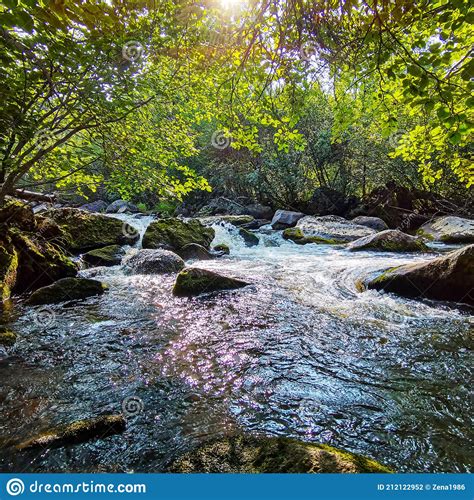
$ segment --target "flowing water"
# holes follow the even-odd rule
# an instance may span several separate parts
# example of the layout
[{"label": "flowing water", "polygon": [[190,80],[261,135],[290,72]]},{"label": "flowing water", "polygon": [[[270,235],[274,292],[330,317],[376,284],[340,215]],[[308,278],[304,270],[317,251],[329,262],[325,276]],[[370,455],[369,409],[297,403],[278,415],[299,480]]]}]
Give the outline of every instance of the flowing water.
[{"label": "flowing water", "polygon": [[[52,426],[102,414],[126,412],[127,428],[123,434],[66,448],[18,453],[0,449],[0,471],[162,471],[169,461],[202,442],[237,431],[291,437],[307,441],[322,442],[372,457],[400,471],[470,471],[470,379],[473,318],[467,309],[455,308],[446,303],[408,300],[393,295],[374,292],[357,293],[354,281],[383,268],[434,257],[430,255],[356,253],[321,245],[298,246],[264,227],[260,232],[261,245],[248,249],[232,226],[217,226],[215,243],[226,243],[232,248],[230,257],[190,264],[250,280],[253,285],[239,290],[192,298],[176,298],[170,293],[175,277],[127,275],[120,266],[85,270],[80,274],[107,282],[111,290],[102,297],[46,308],[17,307],[5,313],[3,321],[19,335],[16,346],[0,352],[0,436],[5,440],[21,440]],[[122,216],[143,233],[148,221]]]}]

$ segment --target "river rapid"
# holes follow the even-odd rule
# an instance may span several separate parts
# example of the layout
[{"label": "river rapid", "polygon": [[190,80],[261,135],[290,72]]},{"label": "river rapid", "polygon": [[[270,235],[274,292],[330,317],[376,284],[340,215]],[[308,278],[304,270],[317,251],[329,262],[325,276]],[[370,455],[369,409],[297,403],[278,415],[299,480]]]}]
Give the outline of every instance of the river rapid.
[{"label": "river rapid", "polygon": [[[171,460],[210,438],[238,432],[290,437],[328,444],[375,458],[401,472],[462,472],[470,470],[472,350],[473,311],[445,303],[410,300],[373,291],[357,293],[355,280],[391,266],[432,258],[435,256],[367,252],[351,253],[340,247],[313,244],[302,246],[283,240],[280,233],[264,227],[259,231],[260,245],[248,249],[232,225],[217,225],[215,243],[229,244],[231,256],[188,264],[240,277],[253,284],[243,289],[192,298],[175,298],[171,293],[174,275],[128,275],[121,266],[83,270],[80,275],[103,280],[111,288],[104,296],[48,307],[46,311],[17,304],[3,313],[0,322],[18,334],[16,346],[0,350],[0,441],[21,440],[53,426],[102,414],[127,413],[127,429],[123,434],[64,448],[18,453],[0,448],[0,470],[23,472],[160,472]],[[149,220],[121,216],[143,232]]]}]

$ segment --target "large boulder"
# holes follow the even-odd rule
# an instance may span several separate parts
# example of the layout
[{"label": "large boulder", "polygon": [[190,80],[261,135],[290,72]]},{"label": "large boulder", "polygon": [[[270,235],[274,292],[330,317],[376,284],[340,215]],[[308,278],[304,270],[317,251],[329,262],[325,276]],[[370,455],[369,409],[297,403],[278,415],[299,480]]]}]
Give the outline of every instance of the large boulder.
[{"label": "large boulder", "polygon": [[421,239],[407,234],[397,230],[387,230],[368,236],[364,237],[354,241],[347,246],[350,251],[374,250],[378,251],[397,252],[430,252],[429,248],[424,243]]},{"label": "large boulder", "polygon": [[452,301],[474,305],[474,244],[427,262],[409,264],[390,269],[376,278],[364,283],[359,282],[357,285],[359,289],[369,289],[382,290],[395,293],[406,297],[421,298],[425,297],[430,299]]},{"label": "large boulder", "polygon": [[102,415],[98,417],[77,421],[47,430],[16,445],[16,449],[20,451],[33,450],[43,450],[47,448],[55,448],[77,444],[96,439],[103,439],[109,436],[123,432],[126,427],[126,423],[125,418],[121,415]]},{"label": "large boulder", "polygon": [[58,303],[73,300],[78,300],[87,298],[91,296],[101,295],[107,290],[107,286],[99,281],[82,278],[64,278],[48,286],[39,289],[32,293],[26,303],[30,305],[38,305]]},{"label": "large boulder", "polygon": [[272,228],[276,230],[285,229],[285,228],[294,227],[300,219],[304,217],[304,214],[300,212],[289,211],[285,210],[277,210],[271,222]]},{"label": "large boulder", "polygon": [[83,261],[90,265],[95,266],[112,266],[120,264],[125,252],[124,248],[119,245],[112,245],[92,250],[86,253],[82,256]]},{"label": "large boulder", "polygon": [[341,217],[335,216],[324,216],[320,217],[306,216],[298,221],[296,228],[300,230],[302,234],[302,238],[306,238],[310,243],[312,238],[316,240],[312,242],[337,244],[346,243],[356,240],[362,237],[373,235],[376,231],[368,227],[356,224]]},{"label": "large boulder", "polygon": [[428,239],[439,241],[446,243],[474,243],[474,220],[453,216],[447,216],[445,217],[438,218],[425,224],[419,229],[418,233]]},{"label": "large boulder", "polygon": [[132,203],[129,202],[124,200],[116,200],[107,206],[106,211],[108,213],[122,213],[129,212],[136,213],[140,211],[137,206]]},{"label": "large boulder", "polygon": [[36,222],[32,208],[28,205],[12,198],[7,198],[0,208],[0,225],[4,225],[10,227],[16,227],[26,231],[34,231],[36,228]]},{"label": "large boulder", "polygon": [[144,249],[127,259],[125,263],[132,272],[139,274],[157,274],[176,273],[180,271],[185,267],[185,263],[181,257],[170,251],[161,249]]},{"label": "large boulder", "polygon": [[240,228],[239,230],[239,234],[243,239],[244,241],[246,246],[249,247],[258,246],[260,241],[257,235],[254,233],[244,228]]},{"label": "large boulder", "polygon": [[234,436],[227,438],[223,438],[203,444],[195,450],[185,454],[173,462],[169,468],[169,472],[178,473],[389,473],[394,471],[369,458],[322,444],[310,443],[282,437],[268,437]]},{"label": "large boulder", "polygon": [[95,213],[99,212],[103,212],[106,211],[107,207],[109,206],[105,201],[101,200],[96,201],[84,204],[79,207],[82,210]]},{"label": "large boulder", "polygon": [[238,279],[224,276],[212,271],[195,268],[186,268],[178,274],[173,290],[173,294],[177,296],[192,296],[215,291],[237,289],[250,284]]},{"label": "large boulder", "polygon": [[331,215],[346,216],[348,212],[356,207],[359,201],[354,197],[348,197],[342,193],[334,189],[327,187],[320,187],[315,190],[313,195],[305,210],[305,212],[311,215],[320,215],[318,216]]},{"label": "large boulder", "polygon": [[189,243],[196,243],[208,249],[215,235],[214,229],[204,226],[198,219],[190,219],[186,221],[176,218],[170,218],[168,219],[159,219],[151,223],[146,230],[143,240],[143,248],[152,249],[163,248],[176,251],[179,250]]},{"label": "large boulder", "polygon": [[122,221],[105,215],[92,213],[72,208],[64,208],[62,209],[54,209],[46,212],[46,216],[54,220],[61,228],[65,235],[64,243],[67,249],[75,253],[86,251],[93,249],[111,245],[116,245],[133,244],[139,239],[139,233]]},{"label": "large boulder", "polygon": [[364,226],[368,227],[377,231],[383,231],[389,229],[389,228],[385,221],[379,217],[359,216],[351,220],[353,223]]}]

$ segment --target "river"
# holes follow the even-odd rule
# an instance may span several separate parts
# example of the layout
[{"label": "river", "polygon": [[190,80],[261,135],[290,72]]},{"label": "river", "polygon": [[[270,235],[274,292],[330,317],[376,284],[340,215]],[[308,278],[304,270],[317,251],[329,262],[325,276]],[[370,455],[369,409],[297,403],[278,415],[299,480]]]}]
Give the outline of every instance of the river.
[{"label": "river", "polygon": [[[238,276],[253,283],[244,289],[193,298],[172,297],[173,276],[143,276],[126,274],[121,266],[83,270],[80,275],[100,279],[111,287],[105,295],[76,303],[47,307],[46,311],[17,305],[3,315],[2,322],[18,334],[17,345],[7,350],[0,348],[0,440],[24,439],[41,430],[78,419],[127,411],[127,429],[123,434],[65,448],[16,453],[0,448],[0,470],[21,472],[101,472],[163,471],[172,459],[204,441],[233,432],[260,433],[325,443],[375,458],[401,472],[461,472],[470,470],[472,332],[473,318],[467,310],[445,303],[409,300],[373,291],[358,294],[354,284],[357,278],[391,266],[430,258],[434,256],[367,252],[355,253],[325,245],[300,246],[282,239],[281,234],[262,228],[258,247],[247,248],[233,226],[216,226],[215,243],[227,243],[231,248],[231,256],[189,264]],[[143,218],[139,228],[142,233],[149,220]]]}]

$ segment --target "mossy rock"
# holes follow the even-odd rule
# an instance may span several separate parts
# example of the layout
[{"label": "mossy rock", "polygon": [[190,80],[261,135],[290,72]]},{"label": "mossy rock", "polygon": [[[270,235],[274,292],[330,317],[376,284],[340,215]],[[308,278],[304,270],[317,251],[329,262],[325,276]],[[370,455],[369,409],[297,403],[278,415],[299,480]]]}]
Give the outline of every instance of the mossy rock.
[{"label": "mossy rock", "polygon": [[292,228],[288,228],[284,230],[282,235],[284,239],[293,241],[298,244],[303,245],[311,243],[318,244],[328,244],[333,245],[340,244],[340,241],[333,240],[329,238],[325,238],[316,236],[305,236],[305,235],[301,228],[297,227]]},{"label": "mossy rock", "polygon": [[97,249],[93,250],[86,253],[82,256],[83,261],[90,265],[95,266],[111,266],[120,264],[125,251],[123,247],[119,245],[111,245]]},{"label": "mossy rock", "polygon": [[183,247],[179,250],[176,251],[182,259],[187,260],[212,260],[215,256],[211,252],[202,246],[198,244],[193,243],[189,243]]},{"label": "mossy rock", "polygon": [[33,290],[50,284],[59,279],[76,276],[77,272],[77,267],[59,247],[48,242],[31,234],[25,233],[13,227],[9,233],[18,255],[18,264],[16,280],[13,289],[16,292],[23,292]]},{"label": "mossy rock", "polygon": [[180,272],[177,277],[173,290],[174,296],[192,296],[216,291],[238,289],[250,284],[241,280],[221,275],[212,271],[195,268],[187,268]]},{"label": "mossy rock", "polygon": [[126,421],[122,415],[105,415],[94,418],[76,421],[70,424],[53,428],[16,445],[17,450],[22,451],[62,447],[81,443],[96,439],[103,439],[109,436],[121,433],[126,429]]},{"label": "mossy rock", "polygon": [[184,260],[179,256],[171,251],[160,249],[143,249],[125,261],[127,267],[133,272],[139,274],[159,274],[176,273],[182,270],[185,266]]},{"label": "mossy rock", "polygon": [[248,230],[244,228],[240,228],[239,230],[239,234],[243,239],[245,243],[245,245],[249,247],[258,246],[260,241],[258,237],[255,234]]},{"label": "mossy rock", "polygon": [[33,231],[36,227],[36,223],[32,208],[28,205],[18,200],[8,197],[0,208],[0,224],[4,224],[10,227],[16,227],[28,231]]},{"label": "mossy rock", "polygon": [[398,230],[386,230],[375,234],[361,238],[349,244],[347,248],[351,251],[359,251],[368,250],[392,252],[430,252],[430,250],[420,238],[414,237]]},{"label": "mossy rock", "polygon": [[18,254],[11,241],[10,238],[4,237],[3,241],[0,241],[0,303],[9,298],[12,290],[15,285],[17,277],[18,261]]},{"label": "mossy rock", "polygon": [[143,248],[152,249],[163,248],[176,251],[191,243],[199,244],[208,250],[215,235],[214,229],[204,226],[198,219],[191,219],[186,221],[176,218],[170,218],[168,219],[160,219],[153,222],[149,225],[143,239]]},{"label": "mossy rock", "polygon": [[425,224],[419,229],[418,234],[429,240],[436,240],[446,243],[459,244],[465,244],[474,243],[474,220],[453,216],[444,216],[446,217],[441,217]]},{"label": "mossy rock", "polygon": [[84,278],[64,278],[46,287],[41,288],[35,291],[27,300],[27,304],[32,305],[37,305],[57,303],[73,300],[77,300],[84,299],[91,296],[101,295],[109,288],[104,284],[98,281]]},{"label": "mossy rock", "polygon": [[54,220],[61,228],[64,231],[66,248],[72,252],[77,253],[107,246],[116,245],[134,244],[139,239],[139,234],[121,220],[101,214],[93,213],[71,208],[58,209],[51,210],[45,213],[45,216]]},{"label": "mossy rock", "polygon": [[17,337],[17,335],[13,332],[9,330],[4,328],[0,328],[0,346],[10,347],[11,346],[15,344]]},{"label": "mossy rock", "polygon": [[254,217],[249,215],[214,215],[216,216],[203,217],[198,219],[202,224],[207,225],[218,224],[223,222],[231,224],[238,227],[246,224],[250,224],[254,221]]},{"label": "mossy rock", "polygon": [[213,251],[222,253],[224,255],[230,255],[230,249],[228,245],[224,244],[218,244],[213,247]]},{"label": "mossy rock", "polygon": [[369,458],[338,449],[327,445],[302,442],[293,439],[278,437],[263,437],[235,436],[206,443],[194,451],[189,452],[178,459],[169,467],[169,472],[178,473],[389,473],[393,471],[389,468]]},{"label": "mossy rock", "polygon": [[474,305],[474,244],[430,261],[404,265],[389,269],[374,279],[369,280],[363,284],[365,289],[383,290],[407,297],[416,298],[427,298],[436,300],[451,301],[465,304]]}]

